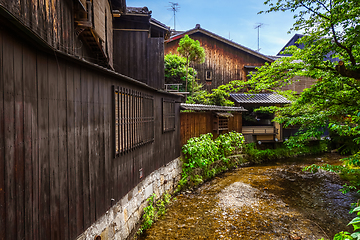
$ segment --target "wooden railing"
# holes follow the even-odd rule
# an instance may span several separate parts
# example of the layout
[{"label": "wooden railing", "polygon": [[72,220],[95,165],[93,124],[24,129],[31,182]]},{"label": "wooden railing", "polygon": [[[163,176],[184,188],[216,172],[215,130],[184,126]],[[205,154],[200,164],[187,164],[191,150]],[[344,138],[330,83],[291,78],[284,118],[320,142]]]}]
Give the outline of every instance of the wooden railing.
[{"label": "wooden railing", "polygon": [[[168,92],[179,92],[180,86],[182,86],[182,84],[165,84],[165,90]],[[175,89],[173,88],[171,87],[175,87]]]},{"label": "wooden railing", "polygon": [[277,130],[278,131],[274,126],[243,126],[242,129],[242,133],[244,134],[261,135],[273,135],[277,134]]}]

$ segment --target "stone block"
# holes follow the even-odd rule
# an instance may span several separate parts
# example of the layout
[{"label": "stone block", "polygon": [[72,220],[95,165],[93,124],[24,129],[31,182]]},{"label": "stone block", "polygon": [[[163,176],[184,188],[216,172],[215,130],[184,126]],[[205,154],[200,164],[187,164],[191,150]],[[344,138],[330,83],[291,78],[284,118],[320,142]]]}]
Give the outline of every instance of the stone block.
[{"label": "stone block", "polygon": [[151,195],[153,192],[153,187],[154,186],[150,185],[146,187],[145,190],[145,199],[148,199]]}]

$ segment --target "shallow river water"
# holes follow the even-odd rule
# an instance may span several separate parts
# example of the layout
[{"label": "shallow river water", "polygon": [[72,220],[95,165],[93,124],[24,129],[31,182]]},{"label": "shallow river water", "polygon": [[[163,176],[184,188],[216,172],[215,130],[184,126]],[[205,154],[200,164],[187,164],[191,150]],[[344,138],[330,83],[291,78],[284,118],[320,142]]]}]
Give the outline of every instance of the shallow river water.
[{"label": "shallow river water", "polygon": [[343,195],[339,190],[344,183],[334,174],[322,171],[315,173],[303,172],[302,168],[313,163],[339,163],[340,156],[333,153],[319,156],[289,159],[262,165],[240,168],[224,174],[206,183],[192,193],[180,194],[170,205],[166,214],[151,227],[141,239],[318,239],[322,238],[331,239],[336,232],[347,230],[352,231],[346,225],[355,216],[349,214],[350,204],[358,199],[355,193]]}]

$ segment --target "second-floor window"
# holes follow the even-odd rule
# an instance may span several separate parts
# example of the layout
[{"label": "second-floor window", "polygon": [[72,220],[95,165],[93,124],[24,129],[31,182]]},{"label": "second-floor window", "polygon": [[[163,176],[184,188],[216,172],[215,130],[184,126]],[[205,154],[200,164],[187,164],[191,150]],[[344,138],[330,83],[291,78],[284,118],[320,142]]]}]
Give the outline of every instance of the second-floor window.
[{"label": "second-floor window", "polygon": [[212,79],[212,72],[210,70],[206,70],[206,74],[205,72],[206,77],[205,75],[207,81],[211,81]]},{"label": "second-floor window", "polygon": [[115,154],[119,154],[153,141],[154,139],[154,103],[153,96],[148,95],[138,91],[121,87],[114,87],[114,116]]}]

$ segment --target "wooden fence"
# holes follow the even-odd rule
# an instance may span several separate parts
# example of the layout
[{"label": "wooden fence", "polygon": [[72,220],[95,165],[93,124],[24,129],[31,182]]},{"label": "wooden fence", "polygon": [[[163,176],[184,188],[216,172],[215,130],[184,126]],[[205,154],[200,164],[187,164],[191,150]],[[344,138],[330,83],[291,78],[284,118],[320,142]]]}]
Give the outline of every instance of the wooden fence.
[{"label": "wooden fence", "polygon": [[[201,134],[212,133],[215,139],[219,135],[215,129],[214,131],[214,122],[215,114],[212,112],[180,112],[181,131],[180,129],[181,146],[185,145],[187,140],[193,137],[197,137],[201,135]],[[231,131],[242,132],[242,113],[233,113],[234,117],[229,117],[228,126],[228,130],[223,130],[219,133],[225,133]]]}]

